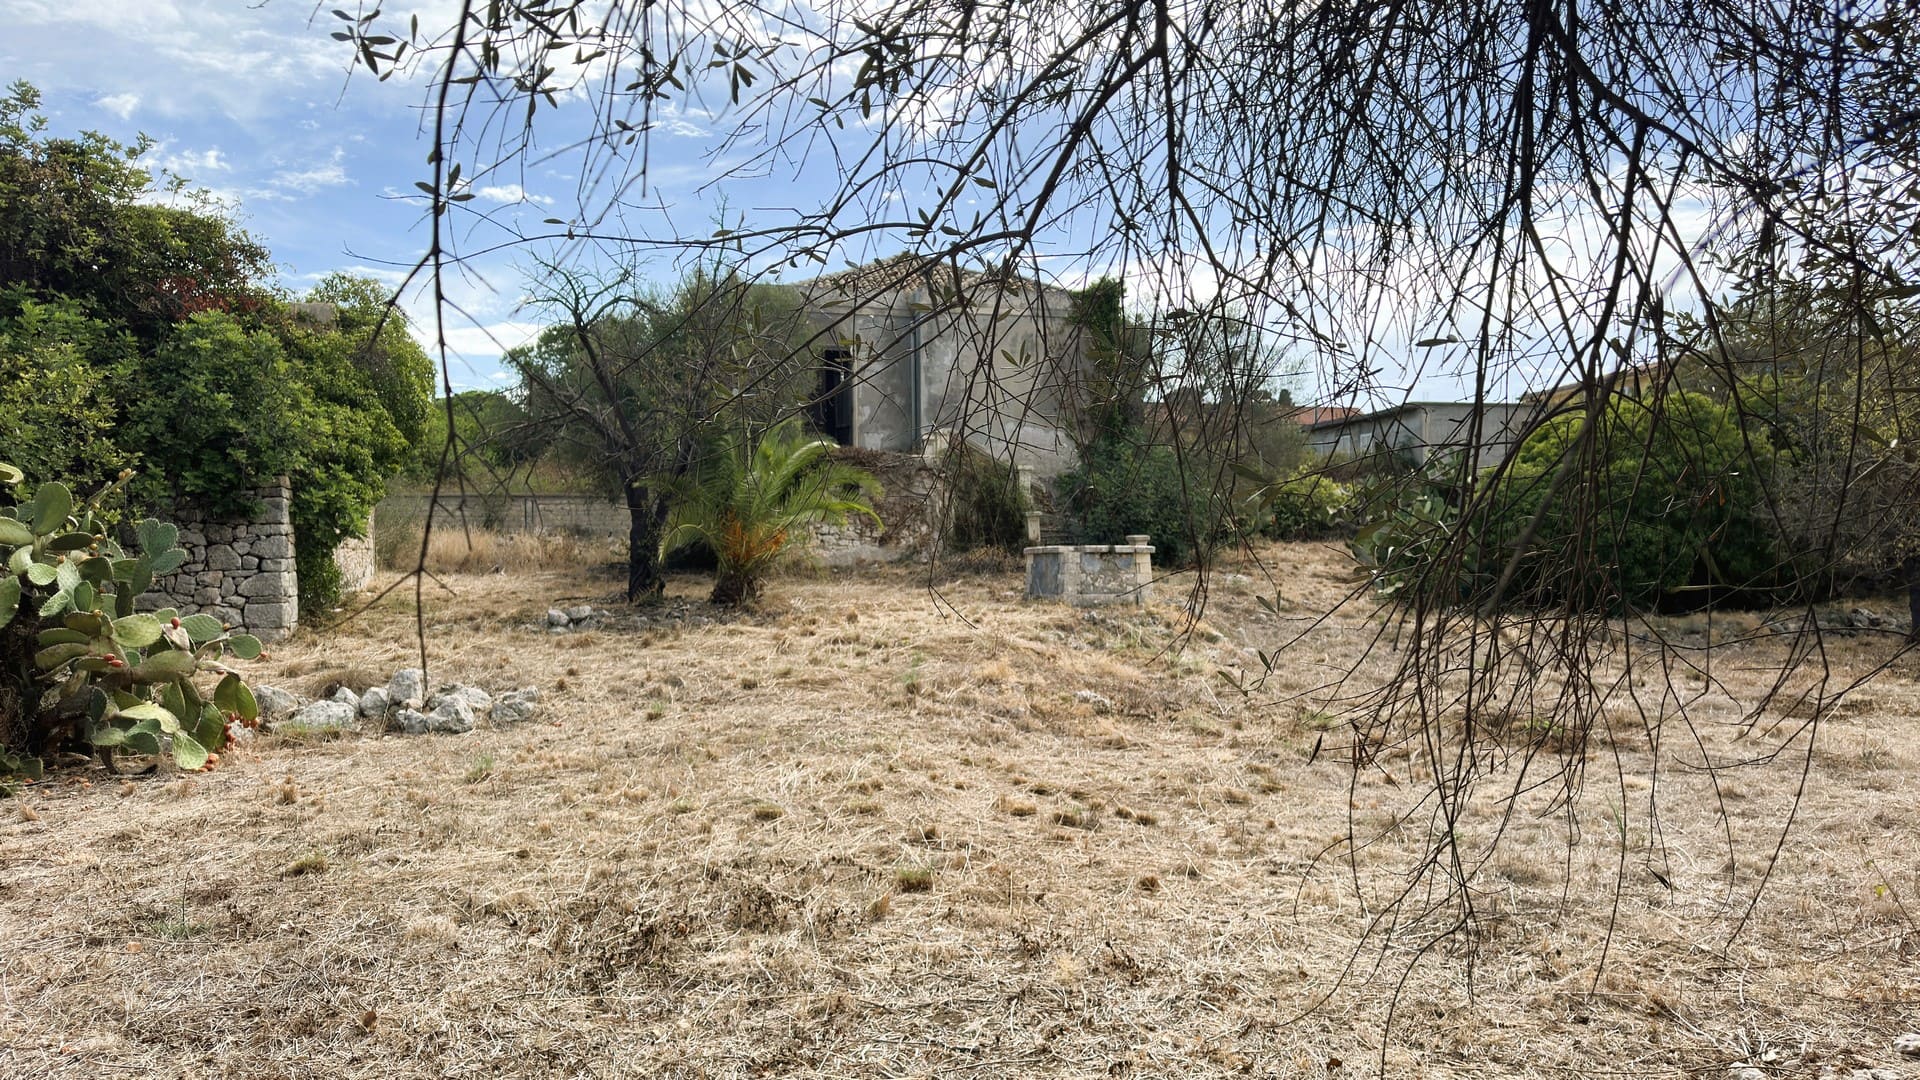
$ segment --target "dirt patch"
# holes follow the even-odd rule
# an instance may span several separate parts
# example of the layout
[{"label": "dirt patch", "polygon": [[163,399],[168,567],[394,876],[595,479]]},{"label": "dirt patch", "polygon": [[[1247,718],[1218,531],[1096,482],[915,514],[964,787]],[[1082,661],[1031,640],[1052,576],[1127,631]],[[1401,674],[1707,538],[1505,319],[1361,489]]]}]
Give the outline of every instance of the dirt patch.
[{"label": "dirt patch", "polygon": [[[1911,850],[1920,822],[1920,697],[1908,658],[1811,724],[1783,708],[1747,716],[1788,646],[1770,638],[1681,629],[1715,666],[1663,744],[1627,709],[1589,740],[1585,789],[1525,785],[1533,745],[1569,738],[1525,714],[1505,715],[1482,791],[1442,820],[1420,755],[1392,746],[1357,774],[1347,764],[1363,730],[1341,707],[1398,662],[1383,618],[1358,605],[1327,615],[1354,587],[1332,549],[1299,544],[1214,574],[1197,624],[1177,604],[1191,578],[1170,579],[1145,611],[1084,611],[1023,601],[1015,573],[948,574],[936,585],[907,568],[787,579],[764,611],[736,620],[661,619],[553,636],[541,616],[561,601],[601,603],[618,583],[557,574],[453,575],[423,591],[433,680],[543,689],[547,709],[533,726],[452,737],[374,736],[237,751],[213,774],[118,781],[72,773],[0,806],[0,1066],[17,1075],[473,1076],[1345,1076],[1379,1069],[1396,1076],[1722,1075],[1743,1060],[1779,1077],[1902,1065],[1888,1043],[1920,1022],[1920,872]],[[258,677],[290,685],[354,684],[417,661],[411,612],[396,596],[347,625],[280,645]],[[1484,865],[1462,866],[1476,921],[1461,935],[1441,877],[1410,878],[1442,832],[1499,844]],[[1896,645],[1867,634],[1828,642],[1838,684],[1889,659]],[[1708,772],[1686,764],[1751,748],[1746,765]],[[672,593],[693,614],[707,583],[687,578]],[[1797,796],[1795,830],[1776,859],[1776,843]]]}]

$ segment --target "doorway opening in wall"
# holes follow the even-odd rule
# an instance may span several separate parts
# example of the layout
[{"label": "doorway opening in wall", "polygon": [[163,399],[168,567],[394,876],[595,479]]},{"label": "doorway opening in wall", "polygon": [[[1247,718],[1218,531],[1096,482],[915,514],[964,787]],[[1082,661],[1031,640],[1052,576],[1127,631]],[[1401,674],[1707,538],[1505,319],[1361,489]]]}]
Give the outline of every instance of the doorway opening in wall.
[{"label": "doorway opening in wall", "polygon": [[820,434],[844,446],[853,443],[852,371],[850,351],[843,349],[827,349],[822,352],[815,391],[807,410],[811,424]]}]

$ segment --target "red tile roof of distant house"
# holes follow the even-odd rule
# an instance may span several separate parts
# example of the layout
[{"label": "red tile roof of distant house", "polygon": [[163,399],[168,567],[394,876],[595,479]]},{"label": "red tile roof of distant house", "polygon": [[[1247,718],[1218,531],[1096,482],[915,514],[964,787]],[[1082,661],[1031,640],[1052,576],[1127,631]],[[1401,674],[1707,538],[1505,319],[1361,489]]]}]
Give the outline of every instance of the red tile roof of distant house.
[{"label": "red tile roof of distant house", "polygon": [[1327,422],[1346,419],[1358,415],[1360,411],[1356,408],[1328,406],[1329,407],[1303,407],[1295,409],[1291,415],[1293,419],[1303,427],[1310,427]]}]

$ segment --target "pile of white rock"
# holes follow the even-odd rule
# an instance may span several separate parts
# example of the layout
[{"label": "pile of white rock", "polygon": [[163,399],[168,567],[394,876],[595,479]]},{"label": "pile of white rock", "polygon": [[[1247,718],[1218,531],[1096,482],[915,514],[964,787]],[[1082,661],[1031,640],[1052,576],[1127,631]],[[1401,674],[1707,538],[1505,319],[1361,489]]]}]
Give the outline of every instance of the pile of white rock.
[{"label": "pile of white rock", "polygon": [[306,703],[291,693],[265,684],[253,688],[264,729],[289,728],[311,732],[358,730],[363,721],[377,725],[379,730],[403,734],[461,734],[483,725],[506,727],[531,720],[538,710],[539,690],[528,686],[496,696],[479,687],[462,684],[443,685],[429,692],[422,669],[407,668],[397,671],[385,687],[375,686],[360,694],[342,686],[328,699]]},{"label": "pile of white rock", "polygon": [[563,609],[556,607],[549,609],[546,616],[546,622],[549,632],[556,634],[589,629],[599,626],[606,612],[598,611],[589,605],[581,605]]}]

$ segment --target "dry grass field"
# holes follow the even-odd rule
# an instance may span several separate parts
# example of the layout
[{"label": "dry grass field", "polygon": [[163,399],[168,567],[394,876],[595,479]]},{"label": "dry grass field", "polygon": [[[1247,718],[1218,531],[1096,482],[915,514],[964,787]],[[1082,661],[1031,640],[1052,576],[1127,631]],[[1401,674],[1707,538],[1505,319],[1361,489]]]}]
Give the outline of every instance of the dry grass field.
[{"label": "dry grass field", "polygon": [[[1355,774],[1341,746],[1352,730],[1321,688],[1358,662],[1354,686],[1391,677],[1393,640],[1363,604],[1319,620],[1349,589],[1333,550],[1300,544],[1215,575],[1203,621],[1189,628],[1176,579],[1153,608],[1089,612],[1023,601],[1017,572],[974,570],[937,583],[910,569],[788,577],[754,614],[711,618],[697,578],[675,583],[682,616],[554,636],[541,619],[550,604],[607,601],[618,581],[577,572],[451,573],[425,593],[432,679],[544,690],[544,713],[528,726],[453,736],[266,737],[205,774],[119,778],[71,769],[0,804],[0,1077],[1209,1077],[1721,1077],[1920,1076],[1890,1041],[1920,1026],[1920,695],[1907,657],[1810,726],[1775,710],[1750,734],[1738,721],[1785,652],[1777,641],[1741,640],[1697,651],[1727,691],[1687,698],[1688,720],[1664,725],[1656,790],[1649,737],[1634,721],[1595,735],[1573,809],[1502,813],[1519,757],[1492,760],[1482,793],[1451,827],[1467,849],[1495,853],[1466,872],[1476,921],[1452,935],[1442,875],[1408,876],[1433,841],[1430,786],[1404,753]],[[334,683],[369,686],[415,660],[410,591],[329,632],[305,632],[256,665],[256,679],[316,695]],[[1864,672],[1899,649],[1890,633],[1829,640],[1835,675]],[[1226,680],[1285,638],[1273,677],[1245,697]],[[1750,747],[1752,763],[1712,775],[1686,766]]]}]

